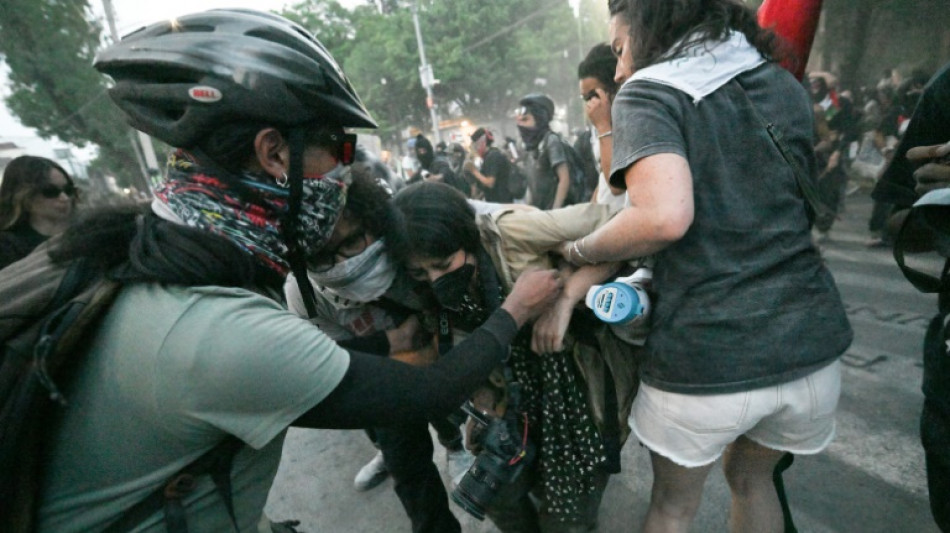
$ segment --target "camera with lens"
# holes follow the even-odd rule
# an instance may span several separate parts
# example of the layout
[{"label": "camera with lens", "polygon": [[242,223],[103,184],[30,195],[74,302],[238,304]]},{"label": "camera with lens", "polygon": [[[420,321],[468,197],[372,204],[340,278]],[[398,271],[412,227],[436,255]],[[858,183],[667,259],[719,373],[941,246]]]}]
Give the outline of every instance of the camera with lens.
[{"label": "camera with lens", "polygon": [[484,519],[486,509],[490,506],[500,489],[516,480],[535,458],[535,447],[528,438],[526,416],[510,405],[503,417],[488,417],[476,411],[469,403],[462,407],[478,424],[484,427],[480,440],[482,449],[451,495],[453,501],[479,520]]}]

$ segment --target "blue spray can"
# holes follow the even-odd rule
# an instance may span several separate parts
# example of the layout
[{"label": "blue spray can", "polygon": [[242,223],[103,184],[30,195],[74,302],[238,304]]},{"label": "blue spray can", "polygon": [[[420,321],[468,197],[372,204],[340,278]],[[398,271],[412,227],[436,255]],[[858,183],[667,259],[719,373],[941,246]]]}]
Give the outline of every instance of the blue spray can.
[{"label": "blue spray can", "polygon": [[650,308],[650,303],[646,288],[652,280],[652,270],[648,268],[640,268],[629,276],[617,278],[613,281],[605,284],[592,286],[588,291],[585,301],[586,305],[592,310],[599,320],[612,325],[629,325],[645,321],[649,314]]}]

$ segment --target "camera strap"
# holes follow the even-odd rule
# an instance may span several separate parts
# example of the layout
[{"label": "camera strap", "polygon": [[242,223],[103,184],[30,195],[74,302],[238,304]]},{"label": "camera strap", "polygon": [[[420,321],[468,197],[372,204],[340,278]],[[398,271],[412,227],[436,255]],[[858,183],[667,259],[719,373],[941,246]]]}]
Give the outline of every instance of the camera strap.
[{"label": "camera strap", "polygon": [[[485,307],[490,314],[499,308],[503,300],[503,296],[500,282],[490,255],[479,245],[475,252],[477,259],[477,272],[482,299]],[[437,333],[439,352],[440,356],[448,352],[452,347],[454,343],[451,314],[446,308],[440,308],[438,314],[438,329]]]}]

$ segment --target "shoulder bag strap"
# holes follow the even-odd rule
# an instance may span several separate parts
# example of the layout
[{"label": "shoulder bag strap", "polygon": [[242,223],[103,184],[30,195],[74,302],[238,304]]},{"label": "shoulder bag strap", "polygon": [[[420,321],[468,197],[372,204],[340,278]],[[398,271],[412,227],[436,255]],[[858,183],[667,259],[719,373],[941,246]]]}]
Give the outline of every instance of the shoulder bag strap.
[{"label": "shoulder bag strap", "polygon": [[228,437],[185,467],[141,501],[127,510],[121,517],[104,530],[104,533],[122,533],[133,529],[157,512],[164,510],[166,530],[170,533],[184,533],[188,531],[183,503],[183,498],[194,489],[196,482],[195,477],[205,474],[210,475],[226,507],[235,532],[240,531],[234,510],[230,478],[230,473],[234,456],[243,446],[243,442],[233,436]]},{"label": "shoulder bag strap", "polygon": [[737,77],[736,82],[740,87],[742,93],[759,122],[763,125],[770,138],[786,162],[792,169],[800,190],[812,212],[818,216],[828,216],[832,214],[821,200],[815,183],[808,179],[805,171],[792,155],[791,151],[784,139],[780,129],[773,123],[767,122],[755,105],[749,98],[745,88]]}]

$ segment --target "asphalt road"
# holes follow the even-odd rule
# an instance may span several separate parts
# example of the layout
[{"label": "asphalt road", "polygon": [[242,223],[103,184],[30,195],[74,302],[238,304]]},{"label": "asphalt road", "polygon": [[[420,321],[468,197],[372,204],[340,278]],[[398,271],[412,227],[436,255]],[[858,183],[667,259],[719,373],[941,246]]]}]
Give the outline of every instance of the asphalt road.
[{"label": "asphalt road", "polygon": [[[797,528],[802,532],[923,533],[938,532],[929,515],[923,457],[918,435],[918,417],[922,401],[920,349],[927,322],[936,310],[936,297],[919,294],[904,280],[888,249],[865,247],[871,203],[866,189],[847,198],[846,209],[830,233],[831,239],[821,245],[823,255],[837,282],[855,332],[855,341],[843,359],[843,390],[838,413],[838,435],[827,451],[817,456],[798,457],[784,479]],[[392,489],[391,479],[369,492],[356,492],[352,485],[353,475],[376,452],[361,431],[290,430],[284,455],[267,507],[267,514],[275,520],[300,520],[299,530],[309,532],[409,532],[409,522]],[[612,477],[601,508],[599,532],[637,531],[648,506],[651,475],[647,452],[632,438],[623,449],[623,472]],[[692,532],[725,532],[729,497],[721,470],[716,468],[707,481],[706,492]],[[490,522],[479,522],[452,504],[466,532],[497,532]],[[931,270],[940,265],[935,258],[921,258],[916,263]],[[444,470],[444,451],[437,444],[435,461]]]}]

